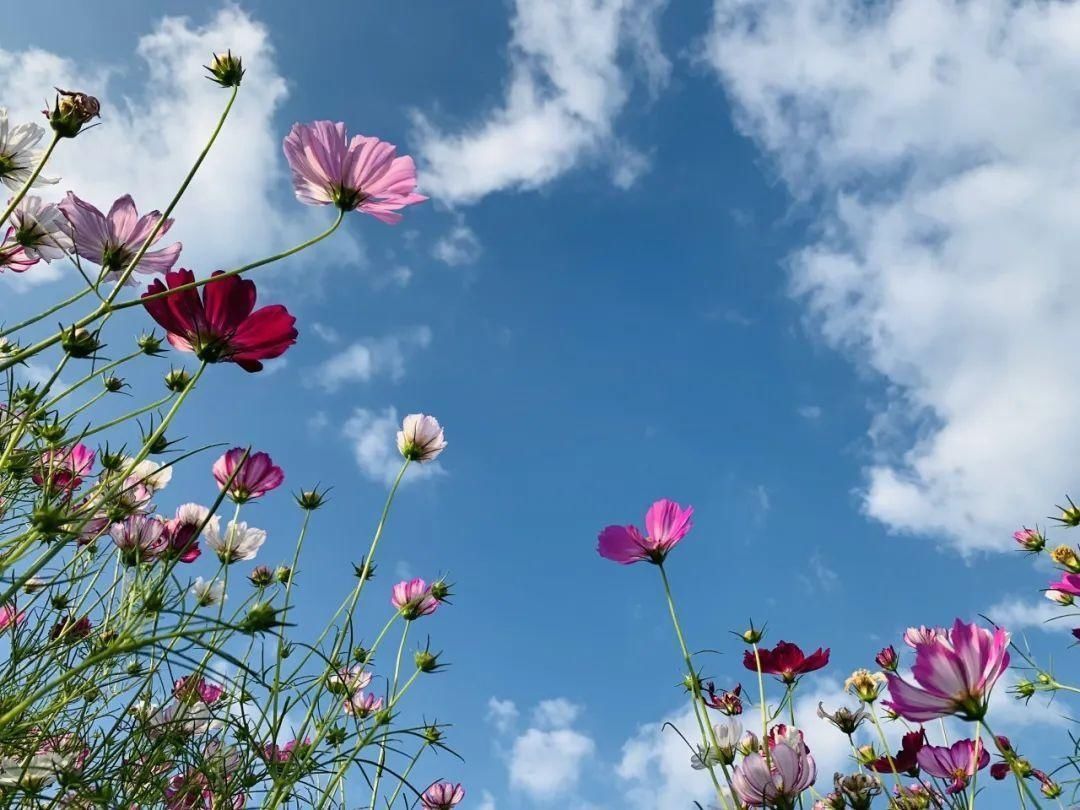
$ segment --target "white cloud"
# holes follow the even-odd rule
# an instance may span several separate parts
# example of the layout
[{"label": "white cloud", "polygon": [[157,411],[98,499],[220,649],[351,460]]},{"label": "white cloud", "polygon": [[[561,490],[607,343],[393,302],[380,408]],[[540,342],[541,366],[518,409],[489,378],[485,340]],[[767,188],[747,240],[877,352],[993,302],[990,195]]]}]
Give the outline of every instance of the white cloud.
[{"label": "white cloud", "polygon": [[581,713],[581,707],[565,698],[556,698],[541,701],[533,711],[533,722],[537,727],[551,729],[569,728]]},{"label": "white cloud", "polygon": [[519,715],[519,711],[515,703],[511,700],[505,700],[493,697],[489,699],[488,706],[487,720],[501,733],[507,733],[512,729]]},{"label": "white cloud", "polygon": [[481,795],[481,800],[477,810],[496,810],[496,804],[494,798],[490,792],[485,790]]},{"label": "white cloud", "polygon": [[[54,86],[87,91],[102,101],[102,125],[61,144],[47,171],[62,178],[59,184],[39,190],[48,199],[58,199],[69,188],[104,211],[122,194],[131,192],[141,212],[164,208],[208,138],[226,102],[229,92],[206,80],[203,66],[214,52],[228,48],[243,57],[247,72],[231,115],[211,154],[174,212],[176,224],[165,239],[185,242],[180,264],[204,273],[271,253],[313,236],[329,224],[327,210],[316,211],[291,199],[287,170],[280,146],[284,131],[275,117],[287,93],[286,80],[278,70],[266,28],[234,5],[225,7],[200,28],[185,18],[166,17],[135,46],[137,60],[79,63],[40,49],[13,51],[0,48],[0,84],[13,121],[44,122],[39,111]],[[13,282],[21,286],[77,273],[73,267],[57,263],[50,266],[39,265]],[[358,261],[362,252],[353,237],[340,233],[329,241],[338,260]],[[133,79],[135,91],[119,90],[118,78]]]},{"label": "white cloud", "polygon": [[438,260],[452,266],[471,264],[478,260],[483,250],[481,243],[473,230],[460,217],[447,233],[436,241],[432,249],[432,255]]},{"label": "white cloud", "polygon": [[[402,465],[402,459],[396,447],[396,436],[401,420],[395,407],[389,407],[380,412],[364,408],[356,408],[343,426],[342,435],[352,443],[355,460],[360,470],[372,481],[388,484],[392,483]],[[422,464],[411,464],[402,483],[429,478],[445,474],[438,461]]]},{"label": "white cloud", "polygon": [[805,299],[828,342],[855,355],[889,384],[874,427],[878,454],[868,467],[864,503],[867,513],[896,530],[945,536],[962,550],[1008,548],[1006,532],[1040,514],[1076,480],[1072,460],[1080,450],[1080,428],[1071,406],[1080,396],[1080,378],[1068,373],[1080,328],[1069,308],[1080,292],[1074,261],[1080,247],[1080,174],[1071,169],[1079,155],[1074,112],[1080,101],[1080,4],[997,1],[959,4],[948,0],[908,0],[870,5],[854,0],[715,0],[715,21],[705,48],[736,110],[738,125],[765,149],[796,198],[822,203],[813,242],[791,257],[792,287]]},{"label": "white cloud", "polygon": [[690,807],[695,800],[707,806],[710,798],[715,802],[715,792],[706,773],[692,769],[690,763],[691,751],[682,738],[669,727],[665,728],[664,723],[672,723],[693,745],[699,741],[698,727],[692,710],[688,707],[666,717],[663,722],[645,724],[623,745],[621,758],[616,767],[616,774],[622,781],[622,792],[628,807],[638,810],[679,810]]},{"label": "white cloud", "polygon": [[[666,80],[671,67],[660,48],[655,23],[667,0],[516,0],[509,57],[510,73],[502,105],[462,132],[451,134],[439,130],[421,113],[414,114],[425,189],[447,203],[471,203],[497,190],[535,189],[549,182],[591,157],[614,150],[617,162],[620,143],[614,132],[615,121],[630,97],[631,77],[620,56],[629,50],[654,94]],[[632,177],[615,166],[616,183],[628,183]]]},{"label": "white cloud", "polygon": [[985,612],[986,617],[996,624],[1010,631],[1014,636],[1027,629],[1038,629],[1048,632],[1068,632],[1076,622],[1077,614],[1054,604],[1045,599],[1027,600],[1011,596],[999,602]]},{"label": "white cloud", "polygon": [[570,794],[577,788],[586,761],[594,754],[595,744],[591,738],[571,728],[561,728],[550,730],[530,728],[513,741],[509,766],[511,785],[536,799],[547,800]]},{"label": "white cloud", "polygon": [[800,407],[796,410],[799,416],[808,421],[817,421],[823,416],[823,409],[817,405],[805,405]]},{"label": "white cloud", "polygon": [[377,376],[385,376],[396,382],[404,376],[407,356],[412,352],[430,345],[432,337],[430,327],[420,326],[397,334],[379,338],[365,338],[355,342],[327,359],[314,370],[311,381],[329,392],[337,391],[343,384],[354,382],[367,382]]}]

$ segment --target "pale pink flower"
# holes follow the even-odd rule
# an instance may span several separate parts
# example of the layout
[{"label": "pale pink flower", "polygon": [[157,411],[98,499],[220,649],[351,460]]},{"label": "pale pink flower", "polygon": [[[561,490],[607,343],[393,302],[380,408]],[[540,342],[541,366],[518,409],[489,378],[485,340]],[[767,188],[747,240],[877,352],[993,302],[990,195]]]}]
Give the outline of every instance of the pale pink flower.
[{"label": "pale pink flower", "polygon": [[914,648],[921,644],[926,644],[931,642],[940,637],[948,638],[948,630],[944,628],[935,628],[923,626],[909,627],[905,632],[903,636],[904,642],[909,646]]},{"label": "pale pink flower", "polygon": [[33,482],[40,486],[48,485],[55,489],[71,491],[79,487],[85,475],[89,473],[93,466],[96,454],[83,444],[77,444],[72,447],[45,451],[40,458],[39,467],[32,475]]},{"label": "pale pink flower", "polygon": [[420,413],[408,415],[404,418],[401,429],[397,434],[397,447],[405,458],[423,463],[431,462],[438,457],[447,445],[442,427],[435,417]]},{"label": "pale pink flower", "polygon": [[365,692],[359,691],[354,693],[344,701],[344,709],[347,714],[363,719],[381,710],[383,706],[383,700],[370,692]]},{"label": "pale pink flower", "polygon": [[415,578],[411,580],[400,582],[393,587],[392,593],[391,604],[398,609],[405,620],[410,621],[422,616],[430,615],[436,611],[440,603],[432,594],[430,586],[421,578]]},{"label": "pale pink flower", "polygon": [[923,771],[933,776],[952,781],[946,792],[951,795],[964,791],[970,778],[978,771],[989,765],[990,757],[984,745],[978,744],[978,756],[976,756],[976,743],[970,739],[957,741],[950,747],[928,745],[923,747],[917,754],[917,762]]},{"label": "pale pink flower", "polygon": [[161,519],[141,514],[135,514],[118,523],[113,524],[110,529],[110,534],[114,542],[121,552],[121,559],[128,565],[154,561],[168,549],[168,539],[164,535],[165,524]]},{"label": "pale pink flower", "polygon": [[311,124],[295,124],[283,142],[284,153],[290,166],[295,194],[301,202],[317,205],[333,204],[344,211],[359,210],[389,224],[397,223],[402,217],[396,212],[409,205],[425,201],[427,197],[416,193],[416,172],[413,160],[408,156],[397,156],[395,146],[377,138],[357,135],[349,139],[344,123],[318,121]]},{"label": "pale pink flower", "polygon": [[465,791],[462,785],[449,782],[439,782],[430,786],[421,796],[422,810],[451,810],[464,799]]},{"label": "pale pink flower", "polygon": [[668,554],[692,529],[693,507],[684,508],[672,501],[663,499],[654,503],[647,512],[645,522],[647,534],[643,535],[636,526],[608,526],[599,533],[598,552],[603,557],[624,564],[647,561],[657,564],[662,563]]},{"label": "pale pink flower", "polygon": [[[284,482],[284,474],[281,468],[275,465],[269,455],[264,452],[251,453],[244,459],[245,448],[235,447],[223,454],[213,465],[212,471],[220,489],[229,484],[228,495],[235,503],[242,503],[258,498],[279,487]],[[230,485],[229,478],[233,479]]]},{"label": "pale pink flower", "polygon": [[41,259],[47,262],[62,258],[73,250],[73,241],[70,233],[71,225],[57,204],[44,202],[40,196],[27,195],[20,202],[11,216],[12,229],[10,233],[11,240],[21,246],[29,258]]},{"label": "pale pink flower", "polygon": [[264,530],[248,526],[246,522],[229,521],[223,536],[217,525],[209,524],[203,530],[207,545],[215,551],[219,559],[226,564],[253,559],[265,541],[267,536]]},{"label": "pale pink flower", "polygon": [[916,660],[911,673],[917,685],[910,684],[895,673],[886,673],[891,699],[884,704],[909,721],[922,722],[953,714],[969,720],[979,720],[985,715],[991,689],[1009,664],[1009,634],[1001,628],[991,631],[957,619],[949,634],[938,634],[930,640],[915,645]]},{"label": "pale pink flower", "polygon": [[201,702],[211,707],[220,700],[224,693],[224,688],[198,676],[191,675],[182,677],[174,681],[173,696],[184,703]]},{"label": "pale pink flower", "polygon": [[340,669],[328,678],[327,682],[329,690],[336,694],[346,694],[351,695],[367,687],[372,679],[372,673],[362,665],[358,664],[351,667]]},{"label": "pale pink flower", "polygon": [[[70,192],[59,205],[71,224],[76,253],[85,260],[103,267],[106,279],[118,279],[162,218],[160,212],[153,211],[140,217],[130,195],[125,195],[114,202],[107,216],[103,214],[95,207]],[[170,270],[178,259],[182,246],[179,242],[160,249],[147,251],[134,269],[135,272],[151,274]],[[172,225],[173,220],[167,219],[151,244],[161,239]]]},{"label": "pale pink flower", "polygon": [[798,796],[813,784],[816,778],[816,765],[803,739],[803,732],[780,725],[771,729],[767,743],[769,748],[768,758],[763,750],[747,754],[735,770],[733,777],[733,785],[743,802],[751,807],[790,807]]}]

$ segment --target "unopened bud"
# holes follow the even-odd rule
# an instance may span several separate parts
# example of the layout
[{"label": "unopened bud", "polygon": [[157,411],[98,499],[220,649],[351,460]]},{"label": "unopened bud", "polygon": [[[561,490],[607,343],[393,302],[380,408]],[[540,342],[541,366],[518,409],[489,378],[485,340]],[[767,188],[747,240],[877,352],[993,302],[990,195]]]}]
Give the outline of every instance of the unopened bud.
[{"label": "unopened bud", "polygon": [[230,50],[222,54],[215,54],[209,64],[205,66],[210,75],[206,77],[223,87],[236,87],[240,85],[245,72],[240,57],[232,55]]}]

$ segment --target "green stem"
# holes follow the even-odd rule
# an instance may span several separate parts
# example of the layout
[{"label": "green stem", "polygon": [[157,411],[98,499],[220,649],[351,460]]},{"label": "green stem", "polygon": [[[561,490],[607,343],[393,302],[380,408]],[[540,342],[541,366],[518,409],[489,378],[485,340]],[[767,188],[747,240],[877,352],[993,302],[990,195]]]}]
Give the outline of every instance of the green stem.
[{"label": "green stem", "polygon": [[5,337],[19,331],[80,300],[92,291],[89,289],[83,289],[73,295],[37,314],[20,322],[9,328],[0,331],[0,337]]}]

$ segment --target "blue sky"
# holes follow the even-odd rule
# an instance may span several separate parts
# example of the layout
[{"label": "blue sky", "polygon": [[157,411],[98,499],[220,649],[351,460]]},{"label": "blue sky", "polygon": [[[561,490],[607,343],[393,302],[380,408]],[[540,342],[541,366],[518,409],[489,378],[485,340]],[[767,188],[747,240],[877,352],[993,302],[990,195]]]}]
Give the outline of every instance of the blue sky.
[{"label": "blue sky", "polygon": [[[421,185],[434,198],[394,229],[355,215],[341,239],[259,277],[261,298],[284,301],[299,318],[300,344],[262,376],[216,367],[185,423],[205,440],[257,445],[283,464],[289,485],[334,484],[308,547],[302,620],[313,622],[333,608],[326,594],[344,592],[382,504],[390,424],[410,410],[437,414],[451,442],[436,474],[409,483],[399,498],[377,583],[385,591],[399,575],[451,575],[459,597],[429,625],[455,666],[426,684],[422,710],[455,723],[451,741],[467,762],[440,759],[429,772],[465,780],[477,807],[688,807],[699,785],[654,724],[680,710],[679,663],[654,570],[616,568],[595,556],[595,533],[607,523],[637,522],[658,496],[695,505],[697,527],[670,562],[692,646],[723,650],[705,669],[726,684],[743,676],[730,630],[768,619],[771,639],[833,647],[833,666],[816,682],[825,694],[910,624],[938,624],[1001,607],[1038,648],[1057,649],[1065,642],[1038,629],[1045,576],[1011,554],[1009,532],[1042,517],[1074,480],[1068,462],[1080,442],[1068,405],[1078,384],[1061,373],[1077,330],[1062,305],[1074,291],[1074,160],[1072,57],[1062,23],[1077,22],[1075,8],[992,2],[968,12],[942,0],[903,0],[894,4],[635,0],[480,3],[263,3],[111,2],[107,8],[43,1],[23,6],[0,50],[1,104],[30,112],[51,85],[71,82],[106,99],[102,126],[74,142],[58,164],[64,183],[103,207],[130,189],[141,208],[162,207],[221,104],[197,76],[209,50],[233,47],[250,64],[231,137],[176,216],[186,264],[204,272],[296,242],[329,220],[293,201],[278,144],[292,122],[329,118],[392,141],[418,158]],[[248,513],[285,557],[298,517],[282,495]],[[45,277],[4,287],[12,321],[75,280]],[[211,498],[207,475],[194,463],[172,485],[178,499]],[[1033,717],[1009,711],[1009,732],[1023,740]],[[1004,122],[986,108],[1017,110]],[[551,746],[580,753],[563,762]]]}]

